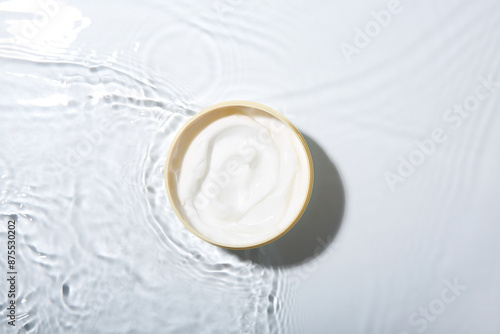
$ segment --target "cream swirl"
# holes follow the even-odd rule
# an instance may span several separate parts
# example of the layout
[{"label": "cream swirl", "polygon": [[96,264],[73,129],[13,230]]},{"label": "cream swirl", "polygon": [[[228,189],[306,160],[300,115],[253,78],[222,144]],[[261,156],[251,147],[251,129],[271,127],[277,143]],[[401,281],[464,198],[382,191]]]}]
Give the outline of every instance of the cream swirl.
[{"label": "cream swirl", "polygon": [[270,114],[256,110],[227,114],[212,121],[195,134],[185,152],[179,169],[176,173],[178,199],[184,216],[198,232],[217,243],[235,247],[258,244],[270,239],[284,231],[299,213],[308,194],[310,175],[308,155],[297,133],[289,126]]}]

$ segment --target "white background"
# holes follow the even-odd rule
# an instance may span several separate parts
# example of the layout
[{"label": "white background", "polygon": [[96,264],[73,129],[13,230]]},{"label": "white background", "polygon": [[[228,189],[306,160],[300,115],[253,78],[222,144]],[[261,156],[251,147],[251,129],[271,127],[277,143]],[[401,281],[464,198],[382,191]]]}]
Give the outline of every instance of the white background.
[{"label": "white background", "polygon": [[[213,0],[200,2],[63,1],[48,7],[35,1],[0,1],[1,122],[2,214],[20,218],[19,246],[26,256],[18,261],[26,269],[19,288],[27,300],[19,324],[41,333],[65,332],[64,327],[83,334],[91,321],[99,325],[92,332],[187,332],[378,333],[500,333],[500,242],[500,117],[500,2],[492,0],[470,1],[245,1]],[[209,105],[237,98],[266,104],[285,114],[305,135],[313,154],[316,175],[315,192],[305,217],[283,240],[251,252],[231,253],[207,245],[185,232],[168,207],[161,179],[163,162],[172,136],[191,115]],[[123,311],[135,303],[144,303],[129,313],[97,313],[86,319],[87,293],[72,297],[78,287],[93,286],[85,267],[108,274],[112,269],[90,254],[102,255],[110,246],[102,224],[122,222],[124,217],[109,212],[127,212],[134,218],[129,229],[118,223],[121,241],[110,257],[135,274],[136,288],[113,294],[113,308]],[[91,155],[61,177],[48,180],[42,162],[53,158],[64,164],[66,153],[84,140],[80,127],[94,129],[108,104],[116,106],[112,121],[118,126]],[[208,253],[214,267],[195,280],[187,280]],[[241,268],[233,280],[225,281],[216,273]],[[49,258],[29,260],[32,247]],[[138,231],[137,225],[153,221],[155,228]],[[60,293],[62,284],[73,284],[68,297]],[[402,172],[402,159],[419,165]],[[271,325],[257,325],[265,317],[272,317]],[[139,168],[127,169],[130,161],[139,161]],[[432,145],[425,155],[418,143]],[[433,132],[440,131],[441,142],[434,141]],[[138,188],[122,186],[131,179]],[[258,307],[263,301],[272,305],[272,309]],[[111,175],[127,175],[114,183]],[[78,256],[66,259],[69,248]],[[51,311],[51,302],[62,306]]]}]

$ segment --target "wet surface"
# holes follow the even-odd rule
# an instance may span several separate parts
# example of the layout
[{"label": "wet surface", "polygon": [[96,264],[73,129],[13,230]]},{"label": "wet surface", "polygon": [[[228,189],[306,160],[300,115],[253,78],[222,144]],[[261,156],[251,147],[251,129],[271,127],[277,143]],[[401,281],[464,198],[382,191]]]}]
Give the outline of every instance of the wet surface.
[{"label": "wet surface", "polygon": [[[17,327],[8,327],[5,282],[0,285],[0,332],[39,333],[413,333],[498,333],[500,267],[497,260],[500,211],[497,204],[499,195],[500,93],[500,6],[498,1],[402,1],[393,14],[387,2],[238,1],[199,2],[121,1],[117,3],[33,1],[1,1],[0,10],[0,255],[5,253],[8,219],[17,221]],[[212,246],[190,234],[176,217],[166,197],[163,170],[168,148],[177,130],[201,108],[223,101],[239,99],[267,104],[286,115],[305,135],[315,163],[315,184],[310,206],[291,232],[275,243],[253,250],[233,252]],[[451,297],[449,285],[456,280],[466,288]],[[6,258],[1,255],[0,276],[7,272]],[[430,317],[423,316],[420,306],[430,310]]]}]

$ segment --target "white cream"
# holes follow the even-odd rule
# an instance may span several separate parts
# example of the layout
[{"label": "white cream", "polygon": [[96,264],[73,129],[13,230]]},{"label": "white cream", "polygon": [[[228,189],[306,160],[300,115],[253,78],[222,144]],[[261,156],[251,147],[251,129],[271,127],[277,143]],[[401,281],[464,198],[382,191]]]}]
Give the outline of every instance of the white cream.
[{"label": "white cream", "polygon": [[309,192],[310,174],[308,155],[298,135],[287,125],[273,116],[262,111],[254,110],[218,118],[199,131],[186,149],[180,169],[176,171],[177,193],[182,213],[188,221],[199,233],[216,242],[228,246],[239,247],[260,244],[273,238],[286,230],[301,210]]}]

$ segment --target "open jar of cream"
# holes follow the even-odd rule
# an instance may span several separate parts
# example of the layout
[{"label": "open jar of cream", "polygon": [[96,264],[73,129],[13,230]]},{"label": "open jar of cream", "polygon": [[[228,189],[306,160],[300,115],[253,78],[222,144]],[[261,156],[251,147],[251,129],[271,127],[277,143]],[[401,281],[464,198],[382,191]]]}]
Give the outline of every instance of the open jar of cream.
[{"label": "open jar of cream", "polygon": [[222,247],[234,249],[246,249],[261,246],[277,239],[291,229],[305,211],[311,195],[313,183],[313,167],[310,152],[302,135],[282,114],[264,105],[243,101],[221,103],[202,110],[186,123],[174,139],[167,157],[165,172],[167,193],[174,210],[187,229],[205,241]]}]

